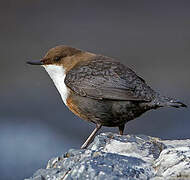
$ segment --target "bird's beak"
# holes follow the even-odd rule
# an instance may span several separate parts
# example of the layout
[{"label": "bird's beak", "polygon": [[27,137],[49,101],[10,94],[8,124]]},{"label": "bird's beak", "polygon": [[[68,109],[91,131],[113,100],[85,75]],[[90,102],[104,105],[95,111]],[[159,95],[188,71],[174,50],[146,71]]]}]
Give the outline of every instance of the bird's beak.
[{"label": "bird's beak", "polygon": [[25,62],[28,64],[35,65],[43,65],[44,64],[42,60],[31,60],[33,61],[29,61]]}]

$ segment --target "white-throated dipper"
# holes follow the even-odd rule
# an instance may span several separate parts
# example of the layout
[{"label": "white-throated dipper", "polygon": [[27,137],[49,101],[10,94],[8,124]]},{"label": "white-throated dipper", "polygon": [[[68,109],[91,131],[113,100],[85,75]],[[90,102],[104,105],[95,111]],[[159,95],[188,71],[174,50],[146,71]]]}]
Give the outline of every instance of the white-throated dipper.
[{"label": "white-throated dipper", "polygon": [[40,61],[28,61],[27,64],[38,65],[42,65],[50,76],[58,90],[65,104],[74,114],[87,121],[95,123],[96,127],[81,148],[86,148],[97,132],[102,126],[119,127],[119,132],[122,136],[124,129],[125,123],[138,117],[148,110],[166,106],[177,107],[175,108],[183,107],[187,107],[186,105],[176,99],[163,96],[156,92],[147,85],[145,81],[129,68],[109,57],[98,55],[67,46],[63,45],[50,49],[47,53]]}]

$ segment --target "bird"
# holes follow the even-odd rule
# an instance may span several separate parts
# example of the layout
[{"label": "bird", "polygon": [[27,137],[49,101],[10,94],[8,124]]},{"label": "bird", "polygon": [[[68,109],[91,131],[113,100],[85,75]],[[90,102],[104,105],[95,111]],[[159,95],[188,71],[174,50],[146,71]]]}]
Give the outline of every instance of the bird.
[{"label": "bird", "polygon": [[163,96],[159,93],[153,90],[146,82],[143,78],[136,74],[133,70],[114,59],[106,56],[85,51],[65,45],[60,45],[50,49],[42,59],[34,61],[27,61],[27,64],[43,66],[53,81],[60,94],[63,101],[68,108],[76,115],[82,119],[95,124],[96,127],[81,147],[83,149],[87,148],[88,146],[102,126],[113,127],[118,127],[120,135],[123,135],[125,124],[130,121],[140,116],[144,113],[152,109],[157,109],[161,107],[172,107],[179,108],[188,106],[174,98]]}]

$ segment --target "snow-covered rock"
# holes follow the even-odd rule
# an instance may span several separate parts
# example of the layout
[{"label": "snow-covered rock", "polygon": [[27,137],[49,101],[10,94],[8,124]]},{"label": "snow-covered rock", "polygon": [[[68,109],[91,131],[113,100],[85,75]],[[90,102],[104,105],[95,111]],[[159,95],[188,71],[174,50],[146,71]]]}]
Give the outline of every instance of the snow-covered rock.
[{"label": "snow-covered rock", "polygon": [[85,150],[80,150],[72,149],[67,152],[63,156],[54,158],[49,161],[46,169],[40,169],[30,178],[28,180],[67,180],[74,179],[105,180],[130,179],[128,180],[143,179],[159,180],[166,179],[178,179],[183,180],[190,179],[190,140],[160,140],[160,139],[143,135],[125,135],[121,136],[117,134],[109,133],[103,133],[98,135],[89,147]]}]

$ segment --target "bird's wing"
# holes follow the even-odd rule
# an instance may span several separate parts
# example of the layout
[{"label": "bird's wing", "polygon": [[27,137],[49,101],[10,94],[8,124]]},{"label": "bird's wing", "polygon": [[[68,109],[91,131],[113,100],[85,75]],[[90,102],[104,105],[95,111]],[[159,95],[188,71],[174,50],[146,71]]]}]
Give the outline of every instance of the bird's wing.
[{"label": "bird's wing", "polygon": [[152,91],[149,86],[147,86],[144,80],[140,77],[135,74],[132,70],[125,66],[115,61],[110,58],[103,56],[97,56],[90,60],[77,65],[68,72],[65,79],[65,84],[73,91],[80,96],[84,96],[96,99],[124,100],[146,101],[150,101],[152,97],[151,96],[152,94],[148,91]]}]

